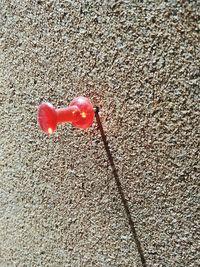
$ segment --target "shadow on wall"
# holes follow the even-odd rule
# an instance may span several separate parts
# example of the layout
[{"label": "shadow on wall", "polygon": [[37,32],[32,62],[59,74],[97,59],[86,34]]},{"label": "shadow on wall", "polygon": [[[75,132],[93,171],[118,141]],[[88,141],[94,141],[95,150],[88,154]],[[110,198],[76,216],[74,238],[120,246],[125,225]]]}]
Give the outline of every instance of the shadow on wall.
[{"label": "shadow on wall", "polygon": [[111,166],[113,175],[115,179],[115,181],[121,200],[128,219],[129,224],[131,229],[132,234],[137,248],[141,261],[143,267],[147,267],[146,262],[142,248],[141,243],[138,237],[131,214],[128,204],[127,199],[126,201],[125,195],[123,191],[121,183],[115,165],[111,152],[109,148],[106,136],[100,119],[99,114],[99,109],[97,106],[95,114],[99,130],[100,130],[101,135],[104,145],[107,155],[109,162]]}]

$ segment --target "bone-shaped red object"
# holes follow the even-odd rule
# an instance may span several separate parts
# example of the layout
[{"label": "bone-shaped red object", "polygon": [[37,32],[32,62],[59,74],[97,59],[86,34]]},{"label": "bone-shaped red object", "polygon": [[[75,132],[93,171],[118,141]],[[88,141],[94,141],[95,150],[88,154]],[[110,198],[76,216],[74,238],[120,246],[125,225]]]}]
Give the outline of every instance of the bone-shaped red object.
[{"label": "bone-shaped red object", "polygon": [[81,96],[76,98],[71,102],[69,106],[65,108],[55,109],[53,105],[49,103],[45,102],[41,104],[38,108],[37,118],[41,129],[47,134],[51,134],[56,131],[57,125],[63,123],[67,123],[67,122],[71,123],[75,127],[84,129],[88,128],[92,125],[94,118],[94,109],[89,99],[85,97]]}]

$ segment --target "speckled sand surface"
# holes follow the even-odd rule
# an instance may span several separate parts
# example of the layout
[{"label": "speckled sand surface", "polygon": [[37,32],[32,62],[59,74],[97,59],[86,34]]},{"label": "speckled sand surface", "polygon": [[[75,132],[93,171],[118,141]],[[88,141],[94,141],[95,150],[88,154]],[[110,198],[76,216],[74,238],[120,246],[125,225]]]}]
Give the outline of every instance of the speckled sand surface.
[{"label": "speckled sand surface", "polygon": [[36,118],[37,106],[43,101],[49,101],[58,107],[65,107],[75,96],[85,95],[90,97],[94,105],[99,105],[103,124],[135,226],[144,254],[147,266],[158,267],[198,267],[198,253],[199,231],[198,210],[199,132],[200,36],[200,4],[196,1],[153,1],[144,1],[140,3],[136,1],[50,1],[0,0],[0,7],[0,139],[1,143],[0,160],[0,267],[28,266],[103,267],[138,267],[142,266],[112,174],[96,123],[86,132],[73,128],[69,125],[62,125],[53,137],[46,137],[38,128]]}]

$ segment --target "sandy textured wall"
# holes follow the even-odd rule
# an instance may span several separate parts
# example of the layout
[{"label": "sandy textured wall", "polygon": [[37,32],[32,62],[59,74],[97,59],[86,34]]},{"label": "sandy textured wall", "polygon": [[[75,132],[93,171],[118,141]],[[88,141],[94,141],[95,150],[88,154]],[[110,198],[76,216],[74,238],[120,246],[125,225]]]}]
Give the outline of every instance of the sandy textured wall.
[{"label": "sandy textured wall", "polygon": [[197,193],[199,156],[198,152],[199,130],[199,116],[198,103],[200,69],[199,36],[200,7],[197,1],[144,1],[140,4],[136,1],[58,1],[0,0],[0,87],[1,155],[0,198],[0,267],[21,266],[111,267],[142,266],[140,258],[117,190],[96,123],[87,131],[80,131],[68,125],[60,127],[53,137],[46,137],[38,128],[36,118],[36,108],[43,100],[52,102],[57,107],[65,107],[75,96],[82,95],[89,96],[94,104],[100,106],[102,121],[130,210],[143,251],[147,266],[158,266],[197,267],[197,257],[198,235]]}]

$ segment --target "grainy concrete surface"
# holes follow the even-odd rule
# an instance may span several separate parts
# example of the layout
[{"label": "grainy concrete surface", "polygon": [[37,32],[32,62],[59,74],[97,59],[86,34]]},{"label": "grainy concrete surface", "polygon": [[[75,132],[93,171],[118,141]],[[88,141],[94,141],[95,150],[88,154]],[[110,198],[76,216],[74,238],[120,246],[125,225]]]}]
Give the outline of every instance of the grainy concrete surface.
[{"label": "grainy concrete surface", "polygon": [[147,266],[180,267],[198,267],[199,222],[198,217],[199,126],[200,40],[200,6],[198,1],[88,1],[0,0],[0,99],[1,103],[0,116],[1,125],[0,228],[0,267],[22,266],[111,267],[142,266],[111,171],[96,122],[89,131],[81,131],[66,125],[59,128],[55,135],[49,138],[38,129],[36,118],[36,108],[43,100],[52,102],[57,107],[65,107],[75,96],[83,95],[89,96],[94,104],[98,104],[101,108],[102,121],[121,181],[144,253]]}]

